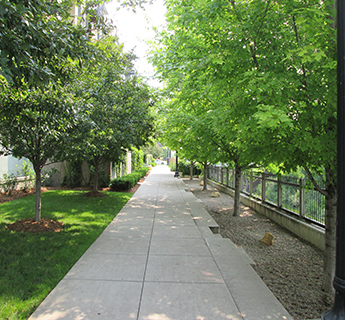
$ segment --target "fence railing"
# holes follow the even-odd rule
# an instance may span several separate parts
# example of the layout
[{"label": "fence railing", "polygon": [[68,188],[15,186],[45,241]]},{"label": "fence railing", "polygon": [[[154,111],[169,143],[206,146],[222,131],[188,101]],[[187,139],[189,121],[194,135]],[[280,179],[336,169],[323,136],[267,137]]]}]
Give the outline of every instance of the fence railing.
[{"label": "fence railing", "polygon": [[[302,218],[324,226],[325,220],[325,197],[317,191],[307,187],[305,179],[288,176],[279,177],[273,174],[265,172],[261,173],[256,173],[250,171],[242,174],[241,182],[240,186],[241,192],[259,200],[296,215]],[[232,189],[235,189],[235,170],[220,166],[210,166],[208,169],[208,178],[224,185]]]}]

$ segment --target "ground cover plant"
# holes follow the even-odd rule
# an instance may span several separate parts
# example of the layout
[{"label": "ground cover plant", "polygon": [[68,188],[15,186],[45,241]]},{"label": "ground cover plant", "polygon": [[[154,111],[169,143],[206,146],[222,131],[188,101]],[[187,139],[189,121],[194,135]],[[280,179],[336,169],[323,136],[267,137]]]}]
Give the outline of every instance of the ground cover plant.
[{"label": "ground cover plant", "polygon": [[63,223],[63,229],[59,232],[46,232],[42,233],[16,232],[9,229],[9,225],[21,219],[32,218],[32,210],[35,199],[34,195],[21,198],[13,201],[0,204],[0,319],[27,319],[29,316],[47,295],[57,284],[111,221],[131,197],[133,193],[119,193],[104,191],[107,196],[94,198],[84,196],[85,191],[67,190],[52,190],[42,193],[42,211],[45,219],[49,219]]},{"label": "ground cover plant", "polygon": [[131,173],[118,178],[112,179],[109,185],[109,186],[112,191],[124,191],[133,188],[141,178],[142,178],[148,173],[149,169],[149,167],[144,167],[139,170],[134,171]]}]

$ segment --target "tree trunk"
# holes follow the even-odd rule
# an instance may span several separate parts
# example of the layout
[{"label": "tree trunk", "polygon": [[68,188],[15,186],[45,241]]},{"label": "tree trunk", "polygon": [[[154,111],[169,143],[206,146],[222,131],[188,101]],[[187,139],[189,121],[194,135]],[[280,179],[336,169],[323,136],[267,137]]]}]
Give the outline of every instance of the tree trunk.
[{"label": "tree trunk", "polygon": [[93,190],[96,191],[98,190],[98,177],[99,167],[99,163],[98,161],[94,161],[94,179]]},{"label": "tree trunk", "polygon": [[35,196],[35,222],[39,222],[41,218],[41,167],[39,166],[35,166],[34,170],[36,175],[35,182],[36,195]]},{"label": "tree trunk", "polygon": [[202,191],[203,190],[207,190],[207,170],[208,166],[207,163],[204,163],[204,175],[203,179],[204,183]]},{"label": "tree trunk", "polygon": [[190,171],[190,180],[193,180],[193,170],[194,162],[191,162]]},{"label": "tree trunk", "polygon": [[236,165],[235,166],[235,186],[234,205],[234,211],[233,216],[239,216],[240,210],[240,192],[241,178],[242,170],[240,166]]},{"label": "tree trunk", "polygon": [[327,194],[325,198],[325,240],[324,263],[324,275],[322,287],[323,290],[328,293],[333,293],[333,280],[335,273],[335,267],[336,245],[336,222],[337,194],[337,190],[333,183],[329,181],[330,172],[326,172],[326,184],[326,190]]}]

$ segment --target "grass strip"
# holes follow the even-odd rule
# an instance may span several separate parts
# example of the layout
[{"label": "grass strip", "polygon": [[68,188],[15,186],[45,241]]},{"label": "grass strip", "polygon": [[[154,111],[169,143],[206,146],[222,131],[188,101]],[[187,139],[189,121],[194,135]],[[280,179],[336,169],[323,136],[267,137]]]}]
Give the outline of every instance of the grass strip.
[{"label": "grass strip", "polygon": [[6,229],[6,225],[21,219],[34,217],[35,196],[30,196],[9,202],[0,204],[0,319],[27,319],[30,315],[77,261],[87,249],[97,238],[131,197],[133,193],[125,193],[105,192],[107,197],[92,198],[83,196],[84,191],[64,190],[53,190],[42,193],[42,217],[59,221],[64,223],[64,230],[58,233],[53,232],[45,233],[19,233]]}]

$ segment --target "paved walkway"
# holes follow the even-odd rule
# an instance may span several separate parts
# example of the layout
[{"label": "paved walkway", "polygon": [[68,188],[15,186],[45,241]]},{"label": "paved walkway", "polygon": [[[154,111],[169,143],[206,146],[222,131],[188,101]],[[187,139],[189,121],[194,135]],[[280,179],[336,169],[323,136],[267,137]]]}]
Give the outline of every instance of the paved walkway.
[{"label": "paved walkway", "polygon": [[218,226],[186,186],[182,180],[174,178],[166,166],[159,166],[154,168],[149,176],[127,204],[105,230],[31,316],[30,320],[80,319],[134,320],[257,320],[292,319],[250,266],[250,258],[228,239],[223,239],[217,232]]}]

